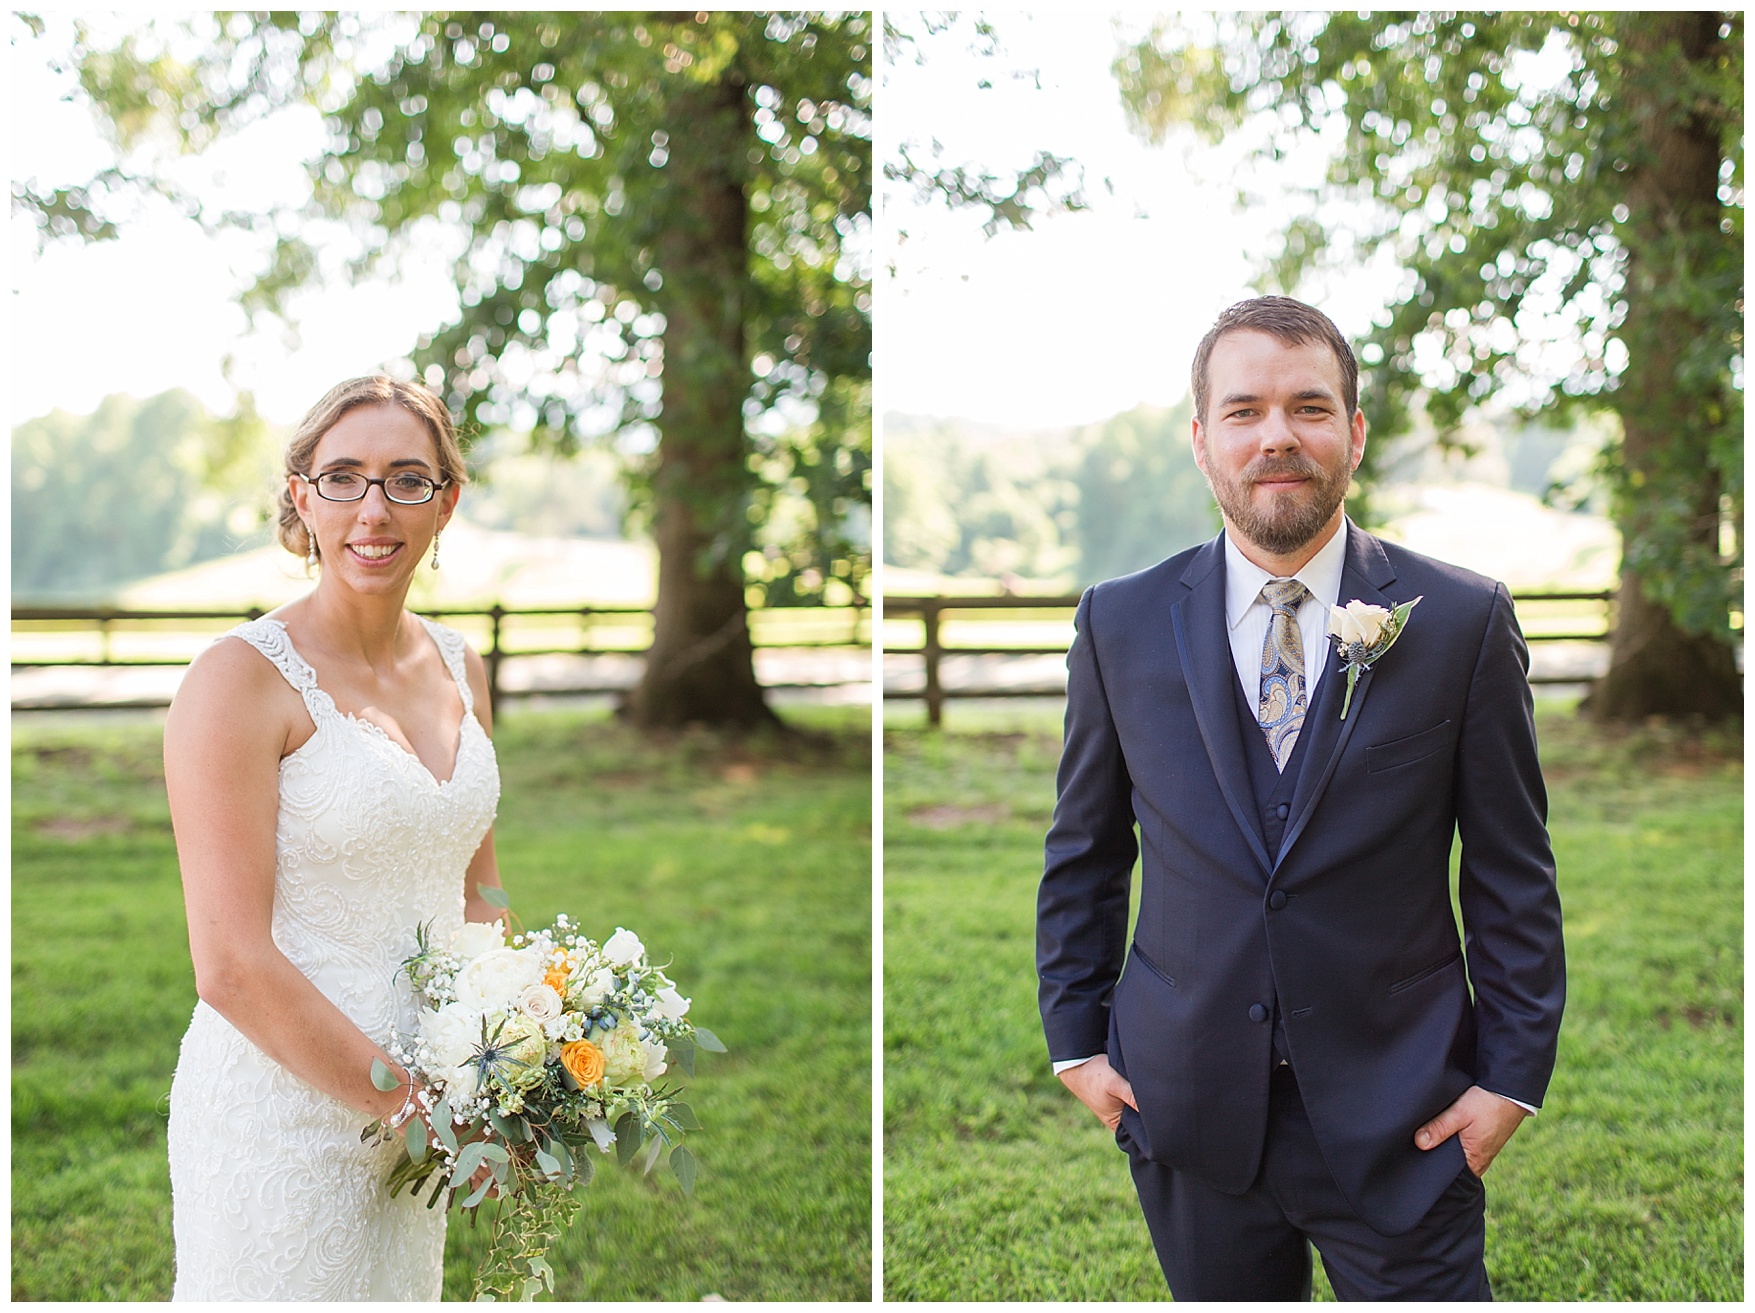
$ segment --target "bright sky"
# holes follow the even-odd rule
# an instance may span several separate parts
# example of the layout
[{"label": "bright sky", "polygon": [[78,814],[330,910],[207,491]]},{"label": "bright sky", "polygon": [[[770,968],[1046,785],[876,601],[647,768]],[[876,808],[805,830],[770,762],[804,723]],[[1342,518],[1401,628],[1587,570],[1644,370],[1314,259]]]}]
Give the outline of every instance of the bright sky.
[{"label": "bright sky", "polygon": [[[417,335],[456,314],[446,252],[423,252],[400,284],[383,282],[306,295],[297,302],[303,346],[293,351],[273,328],[250,335],[234,296],[262,264],[263,245],[241,234],[212,238],[162,204],[148,204],[115,241],[93,244],[57,242],[36,258],[30,224],[14,217],[9,226],[11,353],[6,405],[9,426],[56,408],[88,413],[107,392],[147,396],[179,385],[193,392],[213,411],[230,412],[234,395],[221,370],[226,354],[236,356],[236,383],[255,390],[258,406],[270,420],[292,424],[335,382],[382,367],[412,349]],[[82,182],[114,159],[83,100],[63,100],[73,80],[47,66],[67,30],[67,18],[51,16],[48,37],[33,40],[15,19],[9,19],[10,175],[48,186]],[[273,202],[296,202],[308,194],[302,164],[321,140],[315,110],[280,115],[182,165],[185,180],[225,207],[263,209]]]},{"label": "bright sky", "polygon": [[[1029,231],[1004,230],[985,239],[972,212],[951,213],[891,191],[881,229],[898,267],[894,280],[881,273],[878,313],[879,404],[882,410],[957,416],[1010,426],[1044,427],[1097,421],[1141,403],[1170,406],[1185,394],[1193,349],[1221,309],[1260,290],[1249,285],[1252,268],[1285,214],[1272,203],[1240,213],[1235,198],[1243,154],[1234,142],[1209,149],[1190,140],[1154,148],[1128,132],[1111,66],[1119,46],[1113,20],[1100,14],[1002,13],[993,18],[1006,53],[997,60],[969,55],[966,25],[927,43],[924,67],[905,62],[889,71],[878,106],[879,140],[941,141],[947,165],[973,160],[999,171],[1028,164],[1039,150],[1072,157],[1084,165],[1090,211],[1049,216]],[[1335,286],[1301,289],[1351,335],[1362,335],[1393,289],[1395,270],[1382,267]],[[1308,157],[1253,179],[1256,192],[1320,177],[1325,152],[1314,147]],[[1040,86],[1003,75],[1008,67],[1040,70]],[[909,234],[899,253],[893,243],[898,227]],[[983,75],[995,86],[977,90]]]}]

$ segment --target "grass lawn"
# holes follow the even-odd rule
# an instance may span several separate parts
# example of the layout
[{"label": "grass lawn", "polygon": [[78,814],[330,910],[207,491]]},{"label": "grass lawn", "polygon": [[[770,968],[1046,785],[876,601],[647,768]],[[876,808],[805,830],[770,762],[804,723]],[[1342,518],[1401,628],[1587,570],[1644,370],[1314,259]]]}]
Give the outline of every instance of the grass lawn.
[{"label": "grass lawn", "polygon": [[[1659,728],[1607,733],[1580,722],[1566,706],[1543,704],[1537,718],[1566,925],[1570,990],[1556,1073],[1541,1116],[1526,1122],[1488,1175],[1488,1271],[1499,1300],[1739,1300],[1743,1297],[1742,780],[1741,733],[1693,736]],[[1050,1075],[1035,1003],[1033,914],[1060,742],[1058,712],[951,707],[945,733],[928,732],[906,713],[890,717],[885,760],[884,995],[885,1297],[892,1299],[1168,1299],[1122,1156],[1107,1133]],[[1318,1298],[1333,1298],[1318,1264]]]},{"label": "grass lawn", "polygon": [[[636,929],[695,1002],[690,1014],[727,1041],[729,1056],[701,1055],[689,1100],[707,1129],[689,1137],[701,1167],[692,1199],[665,1172],[644,1181],[603,1161],[573,1232],[550,1254],[563,1297],[579,1300],[832,1300],[869,1298],[871,1277],[871,897],[869,712],[864,708],[788,712],[810,739],[725,741],[704,733],[649,740],[599,715],[511,709],[495,732],[504,784],[495,839],[515,913],[534,927],[567,910],[601,940],[620,923]],[[166,1093],[195,996],[155,723],[33,724],[25,717],[13,729],[12,1020],[12,1295],[14,1299],[168,1299],[172,1283],[170,1192],[165,1156]],[[488,1234],[453,1218],[447,1250],[445,1297],[464,1299]]]}]

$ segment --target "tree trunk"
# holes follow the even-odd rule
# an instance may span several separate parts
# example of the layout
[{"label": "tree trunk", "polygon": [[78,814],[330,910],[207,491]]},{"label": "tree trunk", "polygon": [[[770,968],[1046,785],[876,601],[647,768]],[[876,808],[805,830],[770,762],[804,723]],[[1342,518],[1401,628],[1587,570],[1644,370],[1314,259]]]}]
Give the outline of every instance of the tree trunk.
[{"label": "tree trunk", "polygon": [[722,82],[679,89],[671,98],[669,157],[664,166],[675,203],[666,207],[669,223],[655,236],[656,266],[663,280],[654,301],[665,317],[662,432],[653,482],[654,532],[660,558],[655,630],[644,676],[623,710],[628,719],[648,727],[677,727],[690,723],[747,726],[774,721],[754,676],[741,557],[750,537],[744,511],[748,478],[742,407],[748,383],[743,330],[747,278],[746,205],[741,173],[750,133],[743,84],[728,73]]},{"label": "tree trunk", "polygon": [[1719,240],[1718,126],[1677,99],[1688,91],[1688,66],[1710,56],[1721,19],[1714,13],[1626,13],[1617,27],[1627,64],[1624,95],[1637,138],[1628,143],[1626,177],[1629,218],[1620,231],[1627,250],[1626,311],[1622,332],[1630,357],[1616,400],[1623,422],[1624,487],[1616,512],[1626,555],[1609,669],[1586,700],[1586,713],[1597,719],[1634,720],[1653,715],[1741,715],[1741,683],[1733,660],[1727,614],[1702,635],[1685,632],[1639,574],[1641,548],[1663,539],[1715,560],[1720,529],[1719,487],[1707,459],[1710,434],[1705,416],[1718,404],[1721,383],[1684,364],[1690,345],[1714,330],[1706,316],[1682,292],[1689,282],[1680,271],[1699,265],[1705,245]]},{"label": "tree trunk", "polygon": [[1636,570],[1624,568],[1621,574],[1618,614],[1611,641],[1611,666],[1587,698],[1584,710],[1595,720],[1638,720],[1650,715],[1700,715],[1716,718],[1740,713],[1742,707],[1740,682],[1730,646],[1716,637],[1685,634],[1674,624],[1667,607],[1650,602],[1643,594]]}]

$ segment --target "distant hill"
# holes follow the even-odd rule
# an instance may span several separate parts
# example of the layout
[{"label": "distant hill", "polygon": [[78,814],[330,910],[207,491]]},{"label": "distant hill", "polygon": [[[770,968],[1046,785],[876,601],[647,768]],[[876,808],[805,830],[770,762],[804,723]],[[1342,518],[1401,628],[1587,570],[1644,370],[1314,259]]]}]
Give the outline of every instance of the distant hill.
[{"label": "distant hill", "polygon": [[[1170,408],[1143,407],[1081,428],[1017,429],[956,419],[893,413],[883,416],[885,591],[890,592],[1066,592],[1150,565],[1217,532],[1221,520],[1192,454],[1189,403]],[[1592,589],[1612,586],[1619,566],[1619,536],[1601,511],[1603,498],[1584,475],[1605,435],[1588,425],[1561,431],[1504,421],[1465,428],[1466,451],[1444,454],[1419,430],[1396,441],[1381,464],[1384,476],[1371,495],[1382,533],[1419,550],[1524,588],[1547,585]],[[1555,484],[1566,484],[1587,512],[1545,506],[1543,496]]]},{"label": "distant hill", "polygon": [[[88,605],[146,596],[208,597],[244,603],[296,595],[307,586],[293,559],[274,545],[268,524],[282,479],[284,431],[259,420],[247,408],[237,417],[213,417],[191,393],[175,390],[142,400],[126,395],[107,396],[89,416],[59,411],[20,424],[12,433],[12,596],[22,603]],[[570,457],[529,452],[519,434],[492,433],[469,451],[473,477],[462,502],[467,521],[454,526],[442,588],[446,597],[476,599],[492,587],[512,588],[519,596],[650,600],[649,547],[619,540],[626,499],[613,453],[589,448]]]},{"label": "distant hill", "polygon": [[1189,446],[1189,410],[1186,404],[1171,409],[1141,407],[1096,425],[1025,430],[903,414],[885,415],[883,429],[885,509],[884,562],[889,565],[941,576],[1030,579],[1029,591],[1062,591],[1144,567],[1217,531],[1218,516]]},{"label": "distant hill", "polygon": [[[459,512],[442,534],[440,570],[418,569],[410,598],[412,608],[500,603],[516,607],[584,604],[650,606],[656,595],[656,551],[647,543],[565,536],[537,536],[480,528]],[[277,545],[241,553],[133,583],[117,593],[118,605],[141,609],[175,609],[201,607],[271,608],[308,593],[316,581],[300,560]]]},{"label": "distant hill", "polygon": [[57,411],[14,428],[11,448],[12,592],[15,599],[99,600],[128,581],[225,555],[260,533],[272,474],[274,445],[265,428],[250,417],[216,420],[192,394],[176,389],[145,400],[119,395],[106,397],[90,416]]}]

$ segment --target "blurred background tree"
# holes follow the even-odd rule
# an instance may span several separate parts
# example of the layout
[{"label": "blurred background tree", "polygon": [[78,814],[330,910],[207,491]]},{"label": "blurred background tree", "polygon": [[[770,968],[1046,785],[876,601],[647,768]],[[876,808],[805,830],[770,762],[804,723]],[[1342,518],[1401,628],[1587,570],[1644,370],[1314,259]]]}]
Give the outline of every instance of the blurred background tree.
[{"label": "blurred background tree", "polygon": [[266,508],[258,492],[274,478],[261,437],[264,426],[246,403],[233,418],[215,418],[188,392],[176,390],[143,401],[113,395],[88,417],[57,411],[19,426],[12,435],[12,587],[14,599],[65,604],[106,600],[116,585],[224,555],[262,534]]},{"label": "blurred background tree", "polygon": [[1620,438],[1604,455],[1624,556],[1610,668],[1586,704],[1597,717],[1632,720],[1651,714],[1741,714],[1741,685],[1733,654],[1732,611],[1741,611],[1743,472],[1743,14],[1621,11],[1617,13],[1227,14],[1198,29],[1165,21],[1123,52],[1114,67],[1137,131],[1160,142],[1174,125],[1194,123],[1212,138],[1242,129],[1260,133],[1263,159],[1333,147],[1329,177],[1289,219],[1265,282],[1293,294],[1311,269],[1346,266],[1388,249],[1407,274],[1400,295],[1361,346],[1362,402],[1378,444],[1370,463],[1422,407],[1444,437],[1455,434],[1467,410],[1497,397],[1527,416],[1607,408],[1619,418]]},{"label": "blurred background tree", "polygon": [[13,206],[35,214],[44,237],[104,238],[108,198],[145,186],[180,199],[206,224],[244,226],[273,240],[273,261],[243,298],[252,314],[286,317],[293,292],[314,281],[394,269],[399,257],[433,244],[452,250],[461,317],[421,339],[409,363],[477,433],[495,427],[528,433],[531,447],[570,452],[585,443],[609,443],[624,457],[633,517],[650,528],[661,555],[654,643],[627,712],[642,725],[755,724],[772,719],[753,674],[747,606],[850,600],[862,594],[869,569],[870,427],[870,18],[730,13],[495,13],[203,15],[179,24],[177,38],[150,25],[108,44],[81,36],[73,53],[82,84],[129,161],[155,140],[187,154],[295,101],[319,107],[329,136],[310,166],[312,196],[302,207],[268,213],[212,213],[176,190],[168,169],[129,165],[53,193],[14,183]]}]

